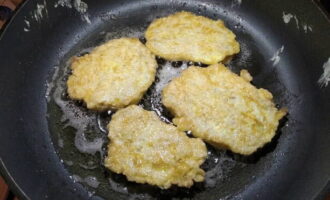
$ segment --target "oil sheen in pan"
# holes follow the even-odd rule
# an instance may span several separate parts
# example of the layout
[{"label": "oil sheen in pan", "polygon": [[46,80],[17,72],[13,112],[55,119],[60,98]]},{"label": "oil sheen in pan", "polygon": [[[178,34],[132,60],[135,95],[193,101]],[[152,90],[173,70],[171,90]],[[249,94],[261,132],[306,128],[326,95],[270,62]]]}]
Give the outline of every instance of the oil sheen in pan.
[{"label": "oil sheen in pan", "polygon": [[[130,183],[121,175],[114,174],[103,167],[103,161],[106,151],[106,145],[108,141],[106,126],[111,119],[111,115],[115,112],[110,110],[105,112],[99,113],[87,110],[84,104],[79,101],[73,101],[69,99],[66,90],[66,81],[70,72],[68,60],[65,66],[59,67],[52,80],[49,84],[49,91],[47,96],[48,106],[49,125],[57,151],[61,160],[72,175],[73,181],[78,182],[86,186],[92,195],[108,196],[103,193],[112,190],[127,195],[140,184]],[[157,57],[158,67],[156,80],[144,96],[139,104],[146,109],[155,111],[162,121],[167,123],[171,123],[171,116],[161,103],[161,92],[163,88],[168,82],[181,73],[181,71],[193,64],[203,66],[199,63],[171,62],[158,58]],[[200,190],[214,187],[219,182],[223,181],[232,168],[238,165],[243,166],[244,164],[238,163],[223,151],[216,150],[209,146],[208,157],[202,167],[206,170],[206,179],[204,183],[198,184],[191,189],[180,188],[170,189],[174,191],[174,196],[191,191],[197,186]],[[159,189],[152,186],[141,185],[142,192],[133,192],[136,197],[152,198]],[[77,54],[80,55],[87,53],[91,49],[86,49]],[[191,136],[188,131],[188,136]],[[167,191],[161,191],[166,193]]]},{"label": "oil sheen in pan", "polygon": [[[69,66],[70,59],[64,64],[56,68],[54,75],[48,84],[48,89],[46,95],[48,103],[48,122],[51,135],[55,145],[56,150],[63,164],[72,175],[71,177],[73,181],[84,185],[88,190],[90,195],[96,195],[106,198],[110,198],[113,192],[119,193],[123,198],[140,199],[152,199],[160,197],[177,198],[192,198],[195,194],[205,192],[214,189],[217,185],[222,184],[238,171],[243,170],[250,162],[251,158],[242,157],[223,150],[217,150],[208,145],[208,157],[202,167],[206,172],[205,181],[202,183],[197,183],[191,189],[174,187],[167,190],[162,190],[156,187],[144,184],[139,184],[127,181],[125,176],[113,173],[103,166],[103,161],[106,154],[106,147],[108,142],[106,126],[109,122],[114,111],[111,110],[100,113],[88,110],[81,101],[73,101],[69,99],[66,90],[66,82],[70,72]],[[156,112],[160,119],[167,123],[171,123],[172,116],[164,107],[161,103],[161,92],[164,86],[171,80],[178,75],[185,69],[192,65],[197,65],[201,67],[207,67],[200,63],[185,62],[181,61],[173,62],[166,61],[157,57],[158,66],[156,79],[144,96],[139,105],[148,110],[152,110]],[[234,71],[239,71],[236,66],[245,65],[251,54],[249,48],[242,47],[239,56],[239,60],[235,59],[227,64]],[[139,37],[142,42],[146,42],[141,36],[143,32],[134,30],[124,36]],[[103,42],[117,36],[112,33],[102,33],[104,38]],[[80,56],[90,52],[91,48],[86,48],[75,55]],[[191,137],[191,134],[187,131],[187,135]],[[258,159],[258,157],[251,160]]]}]

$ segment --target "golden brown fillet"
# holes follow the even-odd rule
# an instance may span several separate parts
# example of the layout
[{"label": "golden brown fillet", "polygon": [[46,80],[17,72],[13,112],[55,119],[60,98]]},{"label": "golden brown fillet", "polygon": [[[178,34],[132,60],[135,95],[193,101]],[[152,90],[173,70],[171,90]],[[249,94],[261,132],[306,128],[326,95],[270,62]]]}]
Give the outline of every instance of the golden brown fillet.
[{"label": "golden brown fillet", "polygon": [[209,18],[201,16],[198,16],[192,13],[183,11],[184,12],[178,12],[169,16],[154,20],[149,26],[145,34],[147,41],[146,46],[155,54],[171,61],[184,60],[188,61],[201,62],[207,64],[214,64],[220,62],[228,56],[238,53],[240,49],[239,44],[235,39],[235,34],[227,28],[226,28],[222,20],[213,20]]},{"label": "golden brown fillet", "polygon": [[140,183],[146,183],[157,186],[164,189],[168,188],[172,185],[177,185],[183,187],[188,187],[192,186],[194,181],[199,182],[203,181],[205,173],[200,167],[206,158],[207,154],[207,150],[203,140],[196,138],[189,138],[183,131],[178,131],[176,127],[162,122],[154,112],[145,110],[138,106],[133,105],[118,111],[113,116],[108,126],[110,142],[108,146],[108,155],[105,161],[105,166],[116,173],[124,174],[128,180]]},{"label": "golden brown fillet", "polygon": [[119,39],[111,40],[104,44],[95,48],[91,53],[83,56],[74,58],[71,65],[72,73],[67,82],[69,96],[73,99],[84,101],[89,109],[101,110],[110,109],[116,109],[124,107],[131,104],[137,103],[142,97],[144,93],[154,81],[157,65],[154,55],[136,38],[123,38]]},{"label": "golden brown fillet", "polygon": [[195,67],[191,67],[182,72],[182,75],[172,80],[168,86],[164,88],[162,95],[163,97],[162,102],[174,115],[173,123],[177,125],[178,129],[182,131],[191,130],[193,135],[206,141],[218,147],[226,148],[240,154],[247,155],[251,154],[270,141],[274,136],[280,120],[287,113],[286,109],[282,109],[278,110],[272,100],[273,97],[271,93],[265,89],[258,89],[249,82],[253,79],[247,70],[242,70],[240,77],[221,64],[216,64],[205,68]]}]

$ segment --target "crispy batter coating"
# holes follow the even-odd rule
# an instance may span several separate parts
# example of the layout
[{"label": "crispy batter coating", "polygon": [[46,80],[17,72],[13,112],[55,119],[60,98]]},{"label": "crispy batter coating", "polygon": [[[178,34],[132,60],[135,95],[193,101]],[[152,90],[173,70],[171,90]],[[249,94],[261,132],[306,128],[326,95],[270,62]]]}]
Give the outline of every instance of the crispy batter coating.
[{"label": "crispy batter coating", "polygon": [[137,102],[141,99],[143,94],[154,81],[157,65],[154,55],[137,39],[133,38],[123,38],[112,40],[96,48],[89,54],[79,57],[74,58],[71,65],[72,73],[67,82],[69,96],[73,99],[84,101],[89,109],[101,110],[110,109],[118,109]]},{"label": "crispy batter coating", "polygon": [[221,64],[216,64],[205,68],[195,67],[191,67],[187,69],[178,77],[173,80],[163,91],[163,103],[175,116],[173,123],[177,125],[179,130],[183,131],[187,130],[191,130],[193,135],[202,139],[218,147],[229,149],[234,152],[245,155],[251,154],[266,143],[270,142],[275,134],[280,119],[287,113],[286,109],[277,110],[272,100],[273,97],[271,93],[265,89],[258,89],[248,82],[253,79],[247,70],[241,70],[241,77],[235,74]]},{"label": "crispy batter coating", "polygon": [[114,172],[124,174],[129,181],[134,181],[140,183],[146,183],[157,186],[164,189],[168,188],[172,185],[177,185],[183,187],[189,187],[193,185],[193,181],[200,182],[204,180],[204,172],[200,167],[206,158],[207,154],[206,146],[202,140],[197,138],[189,138],[184,132],[178,131],[176,127],[162,122],[154,112],[143,110],[140,106],[133,105],[120,110],[114,114],[108,126],[110,142],[108,146],[108,155],[105,161],[105,166]]},{"label": "crispy batter coating", "polygon": [[164,18],[157,19],[150,24],[145,34],[147,41],[146,45],[153,53],[166,59],[174,61],[181,60],[200,62],[207,64],[215,64],[229,56],[239,52],[239,44],[235,39],[235,34],[224,26],[223,20],[214,20],[201,16],[197,16],[189,12],[182,11],[184,12],[179,12]]}]

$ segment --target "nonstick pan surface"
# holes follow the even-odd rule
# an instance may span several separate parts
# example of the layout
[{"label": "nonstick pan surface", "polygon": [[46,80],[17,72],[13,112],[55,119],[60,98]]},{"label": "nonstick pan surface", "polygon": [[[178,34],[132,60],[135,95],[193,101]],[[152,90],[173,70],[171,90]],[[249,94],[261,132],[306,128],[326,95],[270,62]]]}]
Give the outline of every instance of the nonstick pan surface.
[{"label": "nonstick pan surface", "polygon": [[[330,173],[330,86],[326,86],[326,78],[319,82],[330,54],[330,23],[314,3],[307,0],[286,1],[282,0],[266,1],[259,0],[223,1],[207,0],[175,1],[85,0],[86,5],[80,1],[51,0],[47,1],[27,1],[20,9],[14,18],[7,26],[0,39],[0,126],[1,130],[0,151],[1,172],[11,186],[22,199],[206,199],[320,199],[328,192]],[[65,94],[65,79],[69,73],[68,64],[72,56],[78,56],[109,39],[125,36],[138,37],[143,41],[143,32],[152,20],[182,10],[189,11],[215,19],[222,19],[229,28],[236,34],[241,46],[241,52],[230,61],[227,66],[236,73],[241,69],[248,69],[254,78],[253,84],[271,91],[278,107],[288,107],[289,115],[282,121],[276,136],[272,142],[251,156],[246,157],[237,155],[228,151],[216,150],[209,146],[209,157],[202,167],[207,171],[207,183],[196,184],[190,189],[174,188],[162,190],[151,186],[127,182],[125,177],[108,171],[101,165],[106,152],[106,134],[103,129],[105,124],[111,119],[111,112],[99,113],[87,111],[81,103],[70,101]],[[139,104],[147,109],[157,111],[164,121],[171,120],[171,115],[161,106],[159,97],[154,94],[154,84]],[[77,140],[89,145],[87,149],[77,144]],[[164,65],[164,60],[158,59],[160,71]],[[79,132],[78,124],[88,127]]]}]

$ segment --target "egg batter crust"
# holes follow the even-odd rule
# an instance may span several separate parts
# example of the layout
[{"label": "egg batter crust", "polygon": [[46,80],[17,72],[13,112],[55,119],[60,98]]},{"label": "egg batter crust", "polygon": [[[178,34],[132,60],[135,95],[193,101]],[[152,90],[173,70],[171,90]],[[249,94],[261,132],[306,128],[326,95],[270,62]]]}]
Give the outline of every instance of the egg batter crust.
[{"label": "egg batter crust", "polygon": [[271,93],[265,89],[258,89],[250,83],[252,77],[247,70],[242,70],[240,76],[235,74],[221,64],[217,64],[204,68],[194,66],[184,70],[180,76],[172,80],[164,89],[162,95],[163,97],[162,102],[174,115],[173,123],[177,125],[179,130],[184,131],[191,130],[193,135],[206,141],[218,147],[229,149],[234,152],[245,155],[251,154],[270,141],[274,136],[281,118],[287,113],[286,109],[282,109],[278,110],[272,100],[273,97]]},{"label": "egg batter crust", "polygon": [[224,26],[224,22],[220,20],[213,20],[206,17],[194,15],[193,13],[182,11],[169,16],[154,20],[149,26],[145,34],[147,41],[146,46],[155,54],[169,60],[174,61],[182,60],[200,62],[207,64],[215,64],[229,56],[237,53],[240,51],[239,44],[235,39],[235,34]]},{"label": "egg batter crust", "polygon": [[82,100],[86,103],[87,108],[96,110],[115,109],[122,108],[128,105],[136,103],[141,99],[144,93],[154,81],[156,72],[157,64],[154,56],[138,39],[132,38],[113,39],[96,48],[89,54],[79,57],[75,57],[71,65],[72,73],[68,79],[67,83],[69,96],[73,99],[78,100]]},{"label": "egg batter crust", "polygon": [[203,141],[198,138],[189,138],[183,131],[178,131],[176,127],[162,122],[154,112],[145,110],[140,107],[135,105],[130,106],[120,110],[114,114],[108,126],[110,142],[108,146],[108,155],[105,161],[105,166],[114,172],[125,175],[129,181],[134,181],[138,183],[146,183],[157,186],[161,188],[166,189],[173,185],[177,185],[183,187],[188,187],[192,186],[194,181],[199,182],[203,181],[205,173],[200,167],[206,158],[207,154],[207,150]]}]

